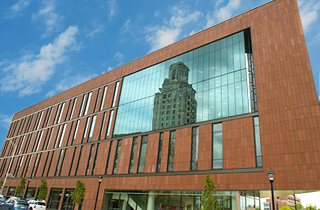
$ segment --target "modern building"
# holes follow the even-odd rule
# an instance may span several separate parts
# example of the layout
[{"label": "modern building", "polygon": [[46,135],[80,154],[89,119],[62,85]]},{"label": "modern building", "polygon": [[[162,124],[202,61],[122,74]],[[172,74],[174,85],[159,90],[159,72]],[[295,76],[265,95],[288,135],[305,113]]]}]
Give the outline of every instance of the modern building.
[{"label": "modern building", "polygon": [[[292,207],[294,209],[296,208],[294,207],[300,204],[301,204],[301,199],[297,197],[290,195],[286,195],[288,196],[279,196],[274,198],[274,201],[275,209],[279,210],[281,208],[287,206]],[[271,199],[266,199],[266,202],[264,202],[264,210],[266,210],[266,207],[268,207],[268,210],[272,210],[272,206]]]},{"label": "modern building", "polygon": [[7,171],[12,175],[5,183],[4,192],[13,194],[22,176],[29,179],[27,196],[36,198],[41,179],[46,178],[49,190],[47,201],[48,209],[72,209],[70,194],[75,188],[77,180],[81,179],[85,184],[86,190],[82,209],[185,209],[200,209],[201,193],[208,173],[216,183],[216,209],[251,209],[261,206],[259,198],[270,197],[270,183],[267,175],[271,167],[275,175],[274,187],[275,197],[320,190],[319,176],[320,128],[320,109],[296,0],[274,0],[150,54],[29,107],[14,114],[13,118],[0,154],[0,177],[5,178]]}]

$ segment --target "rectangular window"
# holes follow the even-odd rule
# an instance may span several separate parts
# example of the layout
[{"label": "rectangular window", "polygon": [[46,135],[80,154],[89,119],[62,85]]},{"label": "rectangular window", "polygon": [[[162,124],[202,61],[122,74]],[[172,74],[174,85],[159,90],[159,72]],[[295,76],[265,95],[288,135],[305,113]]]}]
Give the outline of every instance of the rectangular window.
[{"label": "rectangular window", "polygon": [[32,167],[32,171],[30,176],[33,177],[35,176],[34,172],[36,167],[37,167],[37,165],[39,160],[40,154],[38,153],[36,157],[36,159],[34,163],[34,166]]},{"label": "rectangular window", "polygon": [[79,124],[80,120],[77,120],[77,122],[76,126],[72,140],[71,145],[73,145],[77,135]]},{"label": "rectangular window", "polygon": [[79,165],[81,157],[83,146],[81,146],[79,154],[79,156],[76,168],[75,173],[75,177],[77,174]]},{"label": "rectangular window", "polygon": [[63,125],[63,129],[58,145],[58,147],[61,147],[64,137],[67,124],[65,124]]},{"label": "rectangular window", "polygon": [[137,145],[137,143],[138,137],[134,137],[133,140],[133,142],[131,152],[129,167],[129,173],[133,173],[134,164],[136,151]]},{"label": "rectangular window", "polygon": [[94,115],[92,121],[90,128],[90,130],[87,142],[91,142],[91,141],[93,134],[95,126],[96,121],[96,117],[98,116]]},{"label": "rectangular window", "polygon": [[26,168],[27,163],[31,156],[32,155],[30,155],[26,157],[26,161],[25,161],[21,175],[22,178],[24,174],[24,172]]},{"label": "rectangular window", "polygon": [[69,112],[72,101],[72,99],[70,99],[68,104],[68,108],[67,108],[64,121],[67,121],[67,117]]},{"label": "rectangular window", "polygon": [[117,144],[117,148],[115,156],[113,170],[113,174],[116,174],[117,173],[117,169],[118,165],[120,152],[121,148],[121,144],[122,140],[118,140]]},{"label": "rectangular window", "polygon": [[15,175],[13,176],[17,177],[21,168],[24,158],[24,157],[23,155],[20,161],[19,167]]},{"label": "rectangular window", "polygon": [[90,117],[88,117],[86,121],[86,124],[84,132],[83,138],[81,143],[85,143],[85,140],[87,135],[88,129],[90,122]]},{"label": "rectangular window", "polygon": [[83,110],[86,99],[86,94],[84,94],[83,97],[81,106],[79,114],[79,117],[83,116],[82,115]]},{"label": "rectangular window", "polygon": [[51,106],[48,118],[46,122],[45,128],[46,127],[47,127],[51,118],[53,106],[52,108]]},{"label": "rectangular window", "polygon": [[98,106],[97,105],[99,100],[101,88],[99,88],[98,91],[95,104],[94,111],[93,110],[94,113],[98,111],[96,110]]},{"label": "rectangular window", "polygon": [[87,164],[86,173],[85,175],[89,175],[91,163],[92,161],[92,157],[94,150],[94,146],[96,145],[92,144],[91,147],[88,160]]},{"label": "rectangular window", "polygon": [[99,139],[100,141],[102,136],[102,135],[105,122],[106,118],[106,113],[108,112],[104,112],[103,119],[100,130]]},{"label": "rectangular window", "polygon": [[111,110],[110,113],[108,124],[106,135],[106,139],[109,138],[110,133],[111,129],[112,122],[113,118],[113,114],[114,110]]},{"label": "rectangular window", "polygon": [[72,129],[75,121],[72,121],[70,128],[69,133],[66,144],[67,147],[69,145],[70,137],[73,135],[71,135],[72,133]]},{"label": "rectangular window", "polygon": [[192,130],[192,139],[191,156],[191,170],[197,170],[198,168],[198,155],[199,139],[199,127],[193,127]]},{"label": "rectangular window", "polygon": [[46,121],[47,118],[50,110],[50,108],[46,109],[44,118],[42,124],[42,128],[44,128]]},{"label": "rectangular window", "polygon": [[57,123],[58,117],[59,116],[60,108],[61,104],[58,104],[54,119],[53,124],[53,125]]},{"label": "rectangular window", "polygon": [[37,164],[35,165],[36,167],[35,166],[35,171],[33,176],[35,177],[37,173],[38,167],[40,163],[39,159],[40,161],[41,159],[41,157],[43,153],[41,153],[40,152],[39,157],[37,160]]},{"label": "rectangular window", "polygon": [[173,171],[174,161],[175,144],[175,139],[176,131],[171,131],[170,134],[169,149],[168,158],[168,162],[167,171]]},{"label": "rectangular window", "polygon": [[[51,127],[51,129],[50,134],[48,138],[48,142],[46,146],[46,150],[47,150],[50,144],[51,139],[54,129],[54,127]],[[48,132],[49,132],[49,131],[48,130]]]},{"label": "rectangular window", "polygon": [[104,106],[105,98],[107,91],[107,86],[105,86],[104,89],[103,93],[103,97],[101,101],[100,107],[100,111],[102,111]]},{"label": "rectangular window", "polygon": [[58,129],[58,130],[55,142],[53,148],[57,148],[58,142],[60,136],[62,125],[60,125]]},{"label": "rectangular window", "polygon": [[96,162],[98,154],[99,148],[99,142],[97,145],[96,153],[95,151],[95,156],[92,169],[91,174],[92,175],[94,175],[95,165],[96,167]]},{"label": "rectangular window", "polygon": [[90,105],[92,94],[92,92],[90,92],[88,96],[88,99],[86,105],[84,116],[88,114],[88,110]]},{"label": "rectangular window", "polygon": [[[51,165],[54,154],[55,151],[52,151],[51,157],[50,160],[48,167],[47,174],[46,172],[46,176],[47,178],[51,167]],[[44,166],[44,168],[45,168],[45,167]]]},{"label": "rectangular window", "polygon": [[65,149],[62,159],[62,160],[59,172],[58,176],[60,176],[64,162],[66,153],[67,153],[67,149]]},{"label": "rectangular window", "polygon": [[110,143],[108,155],[106,168],[105,173],[106,175],[108,173],[108,169],[110,160],[111,153],[113,144],[113,141],[110,142]]},{"label": "rectangular window", "polygon": [[72,119],[75,107],[76,106],[77,98],[74,98],[72,109],[69,120],[71,120]]},{"label": "rectangular window", "polygon": [[145,162],[146,156],[147,144],[148,140],[148,136],[142,136],[142,138],[140,150],[140,154],[138,168],[138,173],[143,173],[144,171]]},{"label": "rectangular window", "polygon": [[56,123],[60,123],[62,115],[63,115],[64,107],[65,107],[65,103],[63,102],[61,110],[59,115],[58,122]]},{"label": "rectangular window", "polygon": [[60,152],[58,160],[56,167],[55,173],[54,175],[55,177],[58,173],[60,168],[60,163],[64,152],[63,148],[61,151],[60,149]]},{"label": "rectangular window", "polygon": [[213,154],[213,160],[212,165],[213,163],[213,169],[218,168],[223,168],[223,147],[222,128],[222,123],[216,123],[218,124],[213,124],[213,150],[212,148]]},{"label": "rectangular window", "polygon": [[70,176],[73,164],[74,160],[74,159],[76,152],[77,147],[75,147],[74,150],[71,162],[69,171],[68,176]]},{"label": "rectangular window", "polygon": [[36,151],[38,151],[40,145],[42,140],[43,135],[43,131],[42,129],[40,137],[37,144]]},{"label": "rectangular window", "polygon": [[39,135],[40,131],[38,131],[36,135],[36,136],[31,152],[33,152],[35,150],[39,137],[40,139]]},{"label": "rectangular window", "polygon": [[259,117],[253,117],[254,129],[255,144],[256,154],[256,166],[258,167],[262,167],[262,163],[261,146],[260,136],[259,121]]},{"label": "rectangular window", "polygon": [[45,163],[43,167],[43,170],[41,176],[42,178],[44,176],[44,172],[46,167],[48,158],[50,153],[50,150],[47,154],[46,158],[44,163]]},{"label": "rectangular window", "polygon": [[119,86],[119,82],[116,82],[116,87],[115,88],[113,100],[112,107],[115,107],[116,103],[118,90]]},{"label": "rectangular window", "polygon": [[31,159],[32,161],[33,153],[30,157],[27,167],[23,176],[24,177],[26,177],[27,172],[30,167]]},{"label": "rectangular window", "polygon": [[39,111],[37,114],[37,116],[35,122],[33,126],[32,131],[34,131],[37,125],[38,119],[39,121],[40,113]]}]

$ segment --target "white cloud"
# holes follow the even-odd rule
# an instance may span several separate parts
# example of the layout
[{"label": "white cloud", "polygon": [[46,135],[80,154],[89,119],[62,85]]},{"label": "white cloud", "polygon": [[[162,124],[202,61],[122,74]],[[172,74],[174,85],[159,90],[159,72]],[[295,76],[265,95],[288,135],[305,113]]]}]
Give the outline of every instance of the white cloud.
[{"label": "white cloud", "polygon": [[124,59],[124,55],[119,52],[118,52],[114,55],[114,59],[115,58],[119,61],[123,60]]},{"label": "white cloud", "polygon": [[121,34],[127,33],[131,28],[130,22],[131,24],[131,19],[127,19],[123,26],[120,28]]},{"label": "white cloud", "polygon": [[56,84],[54,89],[50,91],[44,96],[49,97],[50,97],[76,86],[89,80],[99,75],[95,74],[91,74],[93,75],[84,75],[68,76],[62,80],[57,84]]},{"label": "white cloud", "polygon": [[94,37],[95,35],[104,31],[105,26],[96,22],[98,21],[96,20],[93,22],[94,30],[89,33],[86,34],[86,37]]},{"label": "white cloud", "polygon": [[299,8],[299,10],[303,27],[305,33],[308,33],[311,25],[317,21],[318,15],[318,10],[320,10],[320,2],[315,0],[311,0],[305,1],[306,0],[302,0],[298,2]]},{"label": "white cloud", "polygon": [[145,36],[146,40],[151,46],[151,48],[148,53],[155,51],[173,43],[177,41],[179,36],[181,33],[184,26],[191,22],[196,22],[203,14],[198,11],[191,12],[188,6],[181,3],[180,4],[173,6],[170,11],[172,15],[168,21],[164,20],[162,26],[149,26],[145,28],[145,32],[147,35]]},{"label": "white cloud", "polygon": [[0,120],[1,126],[5,127],[7,129],[9,128],[12,118],[12,116],[7,115],[0,113]]},{"label": "white cloud", "polygon": [[114,17],[117,12],[117,5],[115,0],[110,0],[109,2],[108,0],[109,14],[109,21],[111,21],[113,17]]},{"label": "white cloud", "polygon": [[215,25],[216,23],[214,15],[213,15],[209,12],[206,16],[207,23],[206,24],[205,29],[211,27]]},{"label": "white cloud", "polygon": [[155,17],[159,17],[161,13],[158,9],[154,14]]},{"label": "white cloud", "polygon": [[55,71],[55,67],[65,61],[67,57],[66,54],[68,51],[75,50],[79,50],[78,45],[75,37],[78,32],[78,28],[75,26],[69,26],[66,30],[59,35],[53,42],[42,46],[40,50],[39,54],[35,55],[29,52],[29,53],[21,57],[18,61],[14,62],[7,66],[2,70],[8,74],[0,80],[0,90],[3,92],[12,92],[19,91],[19,95],[22,96],[30,95],[37,92],[41,91],[41,86],[51,78]]},{"label": "white cloud", "polygon": [[20,13],[27,8],[28,8],[30,4],[30,0],[19,0],[18,2],[10,7],[6,13],[5,19],[6,18],[13,18],[22,14]]},{"label": "white cloud", "polygon": [[114,69],[110,66],[109,66],[107,70],[108,73],[110,71]]},{"label": "white cloud", "polygon": [[[232,17],[232,12],[233,12],[240,8],[241,4],[241,0],[230,0],[228,4],[227,5],[216,10],[215,15],[216,19],[217,17],[218,22],[221,22],[226,20]],[[224,1],[218,1],[216,4],[216,6],[218,6]]]},{"label": "white cloud", "polygon": [[35,13],[32,14],[32,20],[36,20],[39,19],[44,22],[44,23],[46,26],[46,30],[44,34],[41,36],[45,37],[49,35],[52,32],[56,30],[60,22],[63,18],[63,16],[58,15],[55,11],[56,4],[55,0],[47,0],[46,2],[45,0],[41,8],[37,14]]}]

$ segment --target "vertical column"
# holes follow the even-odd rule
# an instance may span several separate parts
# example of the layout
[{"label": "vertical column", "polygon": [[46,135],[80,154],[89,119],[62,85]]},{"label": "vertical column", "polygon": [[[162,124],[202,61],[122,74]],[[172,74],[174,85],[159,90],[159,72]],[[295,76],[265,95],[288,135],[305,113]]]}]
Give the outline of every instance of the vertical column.
[{"label": "vertical column", "polygon": [[156,192],[152,191],[149,191],[148,198],[147,206],[147,210],[153,210],[154,208],[155,195],[154,193]]},{"label": "vertical column", "polygon": [[240,192],[238,191],[236,191],[236,210],[240,210]]}]

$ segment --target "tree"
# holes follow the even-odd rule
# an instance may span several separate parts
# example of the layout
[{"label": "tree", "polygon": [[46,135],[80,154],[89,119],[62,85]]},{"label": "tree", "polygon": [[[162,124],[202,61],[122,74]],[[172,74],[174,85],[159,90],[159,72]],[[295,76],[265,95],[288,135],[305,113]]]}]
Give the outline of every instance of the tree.
[{"label": "tree", "polygon": [[298,204],[297,206],[296,204],[296,209],[298,210],[303,209],[303,208],[302,204]]},{"label": "tree", "polygon": [[0,181],[0,190],[2,188],[4,180],[2,178]]},{"label": "tree", "polygon": [[39,199],[44,200],[46,199],[48,194],[48,190],[47,183],[45,178],[42,178],[41,181],[41,185],[39,186],[39,190],[38,197]]},{"label": "tree", "polygon": [[80,205],[84,204],[83,203],[84,196],[85,192],[85,185],[83,181],[81,180],[77,180],[77,181],[75,190],[76,191],[71,193],[73,197],[72,198],[72,202],[73,204],[78,203]]},{"label": "tree", "polygon": [[315,205],[313,205],[309,203],[308,205],[307,203],[304,209],[307,210],[317,210],[317,206]]},{"label": "tree", "polygon": [[289,206],[285,206],[281,208],[279,209],[281,210],[293,210],[293,208]]},{"label": "tree", "polygon": [[24,177],[22,177],[20,181],[20,183],[17,188],[16,191],[16,195],[17,197],[21,197],[22,196],[25,189],[26,182],[26,178]]},{"label": "tree", "polygon": [[216,183],[211,179],[209,174],[207,174],[205,183],[203,193],[202,191],[202,195],[200,203],[201,204],[203,209],[206,210],[210,210],[214,209],[214,206],[216,202],[216,198],[214,197],[215,187]]}]

